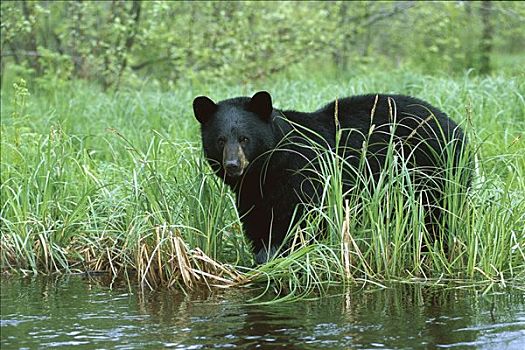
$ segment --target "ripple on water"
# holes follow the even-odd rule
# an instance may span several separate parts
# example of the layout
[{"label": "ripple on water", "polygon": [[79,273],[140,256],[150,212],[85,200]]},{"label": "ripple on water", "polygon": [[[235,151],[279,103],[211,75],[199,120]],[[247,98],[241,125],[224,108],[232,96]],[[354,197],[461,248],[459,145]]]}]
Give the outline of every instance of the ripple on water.
[{"label": "ripple on water", "polygon": [[246,305],[246,301],[253,296],[246,290],[207,296],[164,291],[142,293],[138,290],[118,289],[111,290],[105,285],[74,278],[58,282],[38,278],[31,280],[14,279],[2,282],[1,348],[75,348],[156,349],[160,348],[183,349],[204,349],[217,348],[260,349],[283,348],[291,349],[392,348],[432,348],[525,349],[525,298],[523,293],[514,292],[486,297],[480,293],[452,290],[434,290],[430,293],[426,289],[415,286],[352,294],[351,299],[335,297],[315,301],[270,305]]}]

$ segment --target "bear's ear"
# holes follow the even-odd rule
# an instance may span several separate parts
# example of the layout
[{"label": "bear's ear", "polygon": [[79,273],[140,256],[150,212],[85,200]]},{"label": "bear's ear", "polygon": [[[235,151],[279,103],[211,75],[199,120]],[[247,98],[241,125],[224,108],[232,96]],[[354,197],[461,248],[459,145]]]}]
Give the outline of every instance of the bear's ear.
[{"label": "bear's ear", "polygon": [[269,121],[273,111],[272,100],[270,94],[266,91],[260,91],[255,94],[251,99],[249,105],[249,110],[259,115],[264,121]]},{"label": "bear's ear", "polygon": [[205,96],[199,96],[194,99],[193,104],[194,115],[199,122],[203,124],[209,121],[216,111],[218,107],[216,103],[209,98]]}]

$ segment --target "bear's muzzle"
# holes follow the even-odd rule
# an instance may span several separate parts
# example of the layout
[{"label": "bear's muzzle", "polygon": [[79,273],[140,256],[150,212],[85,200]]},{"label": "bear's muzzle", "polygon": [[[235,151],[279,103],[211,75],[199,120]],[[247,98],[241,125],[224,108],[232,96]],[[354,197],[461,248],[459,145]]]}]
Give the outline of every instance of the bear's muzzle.
[{"label": "bear's muzzle", "polygon": [[223,152],[223,167],[226,174],[230,177],[240,177],[244,172],[249,162],[246,157],[241,145],[238,143],[229,143],[225,145]]}]

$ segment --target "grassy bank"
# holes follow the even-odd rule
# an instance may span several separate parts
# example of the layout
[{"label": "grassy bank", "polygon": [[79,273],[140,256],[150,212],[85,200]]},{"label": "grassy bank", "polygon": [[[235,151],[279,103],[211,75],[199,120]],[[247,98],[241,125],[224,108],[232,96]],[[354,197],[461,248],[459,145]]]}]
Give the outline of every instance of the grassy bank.
[{"label": "grassy bank", "polygon": [[[525,88],[522,78],[497,77],[483,78],[466,76],[461,78],[432,77],[399,72],[333,80],[323,79],[293,80],[283,77],[271,82],[240,86],[181,86],[166,92],[148,88],[105,93],[95,86],[72,82],[58,85],[16,82],[16,87],[5,81],[2,89],[1,190],[1,262],[3,271],[33,273],[104,271],[152,285],[194,285],[200,282],[224,286],[272,281],[272,286],[286,289],[296,295],[314,290],[323,290],[332,284],[370,282],[379,283],[391,280],[436,282],[449,280],[499,282],[517,285],[525,279]],[[350,201],[347,207],[337,192],[337,171],[326,177],[329,191],[323,211],[313,208],[306,227],[289,238],[298,242],[315,233],[315,222],[322,215],[330,221],[328,239],[307,245],[296,244],[291,254],[253,270],[251,253],[242,235],[232,195],[211,173],[201,154],[198,124],[194,119],[191,104],[194,95],[206,94],[217,100],[233,96],[248,95],[259,89],[271,90],[276,107],[285,109],[312,110],[337,97],[370,92],[404,93],[427,100],[446,112],[464,127],[475,150],[475,172],[472,189],[460,205],[450,199],[448,224],[448,247],[436,243],[422,254],[418,248],[426,238],[419,224],[418,207],[409,205],[410,197],[397,198],[399,181],[385,184],[381,196],[363,194],[365,206],[359,208],[361,220],[354,215],[357,205]],[[455,197],[451,186],[450,198]]]}]

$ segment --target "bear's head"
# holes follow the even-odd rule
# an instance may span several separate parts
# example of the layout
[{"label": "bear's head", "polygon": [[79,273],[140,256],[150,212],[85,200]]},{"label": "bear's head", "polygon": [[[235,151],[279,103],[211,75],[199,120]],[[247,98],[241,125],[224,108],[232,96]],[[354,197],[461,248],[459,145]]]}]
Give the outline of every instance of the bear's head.
[{"label": "bear's head", "polygon": [[201,124],[201,135],[205,155],[215,172],[221,177],[226,176],[232,179],[237,179],[245,173],[249,164],[274,147],[276,143],[272,125],[272,120],[275,114],[270,94],[264,90],[256,93],[253,97],[241,97],[224,100],[217,103],[205,96],[196,97],[193,102],[193,106],[195,117]]}]

